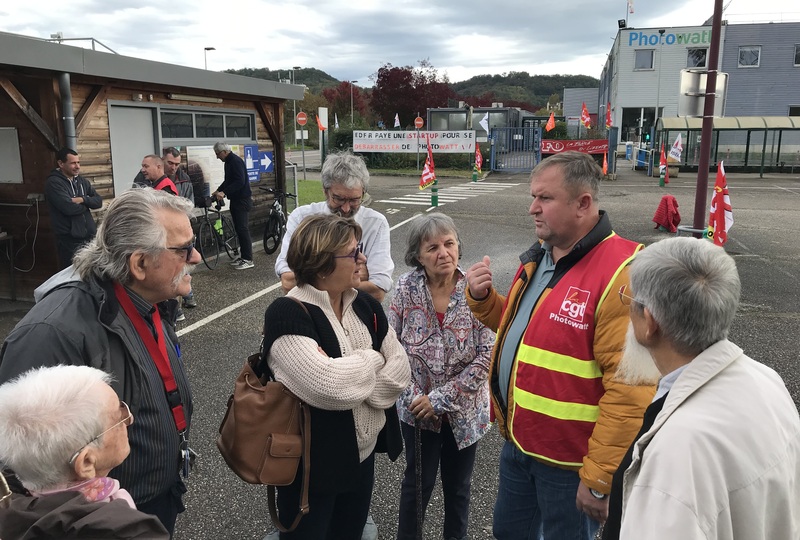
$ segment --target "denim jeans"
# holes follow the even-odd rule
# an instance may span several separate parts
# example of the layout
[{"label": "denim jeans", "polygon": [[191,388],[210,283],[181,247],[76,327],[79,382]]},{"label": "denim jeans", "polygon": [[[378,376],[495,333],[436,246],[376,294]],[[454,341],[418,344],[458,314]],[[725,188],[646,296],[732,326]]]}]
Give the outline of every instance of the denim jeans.
[{"label": "denim jeans", "polygon": [[591,540],[599,527],[598,523],[576,508],[576,497],[580,480],[577,472],[549,466],[521,452],[512,442],[506,441],[500,454],[499,486],[493,519],[493,535],[498,540]]},{"label": "denim jeans", "polygon": [[235,231],[238,237],[240,246],[240,254],[241,258],[249,261],[253,260],[252,243],[249,228],[248,218],[249,212],[252,208],[252,200],[248,197],[241,199],[234,199],[230,200],[230,212]]},{"label": "denim jeans", "polygon": [[[442,488],[444,499],[444,515],[443,538],[463,539],[467,537],[470,496],[470,487],[477,447],[477,442],[459,451],[449,423],[443,421],[441,432],[437,433],[429,430],[421,430],[422,508],[424,513],[430,499],[441,463]],[[416,460],[414,427],[401,421],[401,426],[405,447],[407,465],[402,483],[397,540],[414,540],[416,536],[416,485],[415,466]]]}]

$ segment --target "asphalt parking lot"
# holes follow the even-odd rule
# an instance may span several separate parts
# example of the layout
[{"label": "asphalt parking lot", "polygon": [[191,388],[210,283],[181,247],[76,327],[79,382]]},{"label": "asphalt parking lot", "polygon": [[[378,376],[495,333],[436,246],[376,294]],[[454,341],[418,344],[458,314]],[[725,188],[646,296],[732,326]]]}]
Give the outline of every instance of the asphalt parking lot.
[{"label": "asphalt parking lot", "polygon": [[[193,283],[199,307],[187,312],[187,320],[181,324],[182,348],[193,387],[195,407],[191,437],[192,445],[201,456],[185,499],[187,510],[178,520],[176,540],[233,539],[260,539],[272,529],[266,507],[266,488],[246,485],[228,470],[217,451],[213,441],[235,378],[246,356],[257,350],[264,309],[281,293],[273,269],[275,255],[267,256],[258,244],[254,250],[255,269],[237,272],[222,261],[214,272],[198,266]],[[798,279],[800,275],[800,175],[727,175],[735,220],[726,249],[736,259],[743,282],[742,302],[730,336],[749,355],[776,369],[784,379],[796,403],[800,405]],[[440,178],[440,210],[453,218],[459,229],[463,247],[462,267],[466,268],[486,254],[491,257],[496,287],[505,293],[519,264],[518,255],[534,242],[533,226],[527,211],[530,202],[527,173],[509,174],[491,174],[476,184],[462,179]],[[658,188],[658,180],[625,168],[621,160],[618,180],[605,182],[601,189],[601,207],[609,212],[614,229],[623,236],[648,244],[670,235],[653,228],[652,217],[662,195],[669,193],[677,198],[684,224],[692,224],[695,176],[683,173],[665,188]],[[392,254],[396,262],[395,277],[409,270],[402,262],[408,220],[428,209],[429,192],[419,193],[417,177],[375,177],[370,187],[371,207],[386,214],[391,227]],[[494,429],[480,442],[475,470],[469,534],[472,539],[491,539],[492,510],[497,486],[497,457],[502,443]],[[381,538],[394,538],[400,481],[404,465],[402,456],[395,464],[380,455],[376,460],[376,481],[372,510]],[[442,503],[441,490],[435,491],[429,508],[425,538],[441,537]],[[0,313],[0,336],[4,337],[30,304],[2,302]]]}]

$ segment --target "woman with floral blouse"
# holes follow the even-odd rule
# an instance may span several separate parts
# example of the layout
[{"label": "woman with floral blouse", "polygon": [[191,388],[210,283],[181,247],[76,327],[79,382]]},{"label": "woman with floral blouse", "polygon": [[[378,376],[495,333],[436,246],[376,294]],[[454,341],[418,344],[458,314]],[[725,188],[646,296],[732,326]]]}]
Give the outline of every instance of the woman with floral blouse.
[{"label": "woman with floral blouse", "polygon": [[[405,445],[407,466],[402,484],[397,539],[416,539],[416,501],[415,460],[420,459],[422,474],[422,508],[427,507],[440,465],[445,509],[443,536],[446,540],[467,538],[471,479],[478,441],[487,431],[489,424],[488,372],[490,355],[495,335],[472,315],[465,298],[466,278],[458,263],[460,256],[460,244],[455,224],[450,217],[440,213],[430,213],[412,221],[405,254],[405,263],[416,268],[399,278],[388,315],[389,323],[395,330],[408,355],[413,380],[401,395],[397,403]],[[415,424],[420,427],[421,455],[417,457],[415,449]]]}]

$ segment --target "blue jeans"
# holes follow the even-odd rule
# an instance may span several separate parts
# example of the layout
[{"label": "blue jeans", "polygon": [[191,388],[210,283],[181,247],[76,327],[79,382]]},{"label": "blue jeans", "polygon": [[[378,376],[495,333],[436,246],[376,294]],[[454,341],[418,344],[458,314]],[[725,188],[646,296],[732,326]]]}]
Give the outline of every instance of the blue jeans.
[{"label": "blue jeans", "polygon": [[500,454],[499,486],[493,519],[493,535],[498,540],[591,540],[599,527],[598,523],[576,508],[576,497],[580,480],[577,472],[547,465],[521,452],[512,442],[506,441]]}]

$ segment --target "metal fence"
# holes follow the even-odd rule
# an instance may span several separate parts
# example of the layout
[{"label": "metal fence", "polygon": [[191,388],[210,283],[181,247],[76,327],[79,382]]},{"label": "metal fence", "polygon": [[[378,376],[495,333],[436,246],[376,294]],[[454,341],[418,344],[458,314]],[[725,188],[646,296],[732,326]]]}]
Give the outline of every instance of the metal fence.
[{"label": "metal fence", "polygon": [[490,137],[491,149],[491,171],[531,171],[541,159],[541,128],[535,127],[496,127],[491,129]]}]

